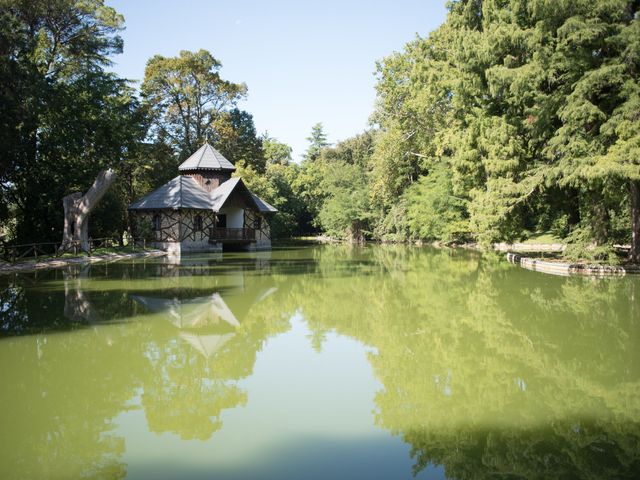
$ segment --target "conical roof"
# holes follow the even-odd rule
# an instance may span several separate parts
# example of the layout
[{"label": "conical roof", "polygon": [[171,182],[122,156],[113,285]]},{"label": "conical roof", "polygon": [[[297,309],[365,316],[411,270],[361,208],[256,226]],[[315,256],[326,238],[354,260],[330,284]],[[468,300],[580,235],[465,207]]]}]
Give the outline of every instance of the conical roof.
[{"label": "conical roof", "polygon": [[206,143],[201,147],[179,166],[179,171],[202,170],[218,170],[235,171],[236,169],[232,163],[228,160],[217,150],[207,143]]}]

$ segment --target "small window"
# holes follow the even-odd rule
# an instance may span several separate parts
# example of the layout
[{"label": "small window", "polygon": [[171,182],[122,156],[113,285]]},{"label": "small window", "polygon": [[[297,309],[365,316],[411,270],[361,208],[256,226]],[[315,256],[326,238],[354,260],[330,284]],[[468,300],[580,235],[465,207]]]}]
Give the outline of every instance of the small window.
[{"label": "small window", "polygon": [[261,218],[259,217],[255,219],[253,223],[253,228],[256,230],[260,230],[261,228]]},{"label": "small window", "polygon": [[226,228],[227,224],[227,219],[226,214],[218,214],[216,220],[216,227],[219,228]]},{"label": "small window", "polygon": [[202,231],[203,227],[203,220],[201,215],[196,215],[194,219],[194,230],[197,231]]},{"label": "small window", "polygon": [[160,231],[162,226],[161,223],[161,216],[160,214],[156,214],[153,218],[153,227],[155,231]]}]

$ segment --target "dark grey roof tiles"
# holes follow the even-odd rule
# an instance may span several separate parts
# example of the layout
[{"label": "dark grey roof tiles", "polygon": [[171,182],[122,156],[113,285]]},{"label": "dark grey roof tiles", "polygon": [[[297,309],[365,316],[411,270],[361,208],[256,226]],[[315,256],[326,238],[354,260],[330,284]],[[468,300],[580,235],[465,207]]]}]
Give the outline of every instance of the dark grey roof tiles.
[{"label": "dark grey roof tiles", "polygon": [[252,193],[251,194],[259,210],[260,211],[264,213],[275,213],[279,211],[274,207],[256,195]]},{"label": "dark grey roof tiles", "polygon": [[155,209],[212,209],[212,203],[211,198],[207,192],[199,186],[193,178],[181,175],[173,179],[141,199],[131,204],[129,208],[134,210]]},{"label": "dark grey roof tiles", "polygon": [[224,182],[209,194],[192,177],[180,175],[129,206],[129,209],[136,210],[181,209],[202,209],[217,212],[221,209],[234,190],[239,186],[249,195],[255,206],[261,213],[276,213],[277,209],[250,192],[239,177],[232,178]]},{"label": "dark grey roof tiles", "polygon": [[220,210],[228,198],[239,183],[241,181],[239,177],[234,177],[219,185],[218,187],[211,192],[212,209],[216,212]]},{"label": "dark grey roof tiles", "polygon": [[213,191],[211,192],[211,196],[213,203],[213,211],[220,211],[227,199],[237,187],[244,189],[259,211],[265,213],[274,213],[278,210],[264,201],[257,196],[250,192],[239,177],[235,177],[226,181]]},{"label": "dark grey roof tiles", "polygon": [[218,170],[235,171],[236,169],[233,164],[222,155],[222,154],[207,143],[206,143],[201,147],[179,166],[179,171],[198,170]]}]

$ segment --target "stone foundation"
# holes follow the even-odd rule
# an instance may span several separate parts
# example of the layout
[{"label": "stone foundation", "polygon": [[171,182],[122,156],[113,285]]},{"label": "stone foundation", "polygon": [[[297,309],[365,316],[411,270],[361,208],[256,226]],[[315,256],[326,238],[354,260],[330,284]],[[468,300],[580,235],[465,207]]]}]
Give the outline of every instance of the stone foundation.
[{"label": "stone foundation", "polygon": [[[221,242],[211,243],[206,239],[195,241],[190,240],[179,242],[153,242],[149,244],[153,247],[167,252],[171,256],[180,256],[181,254],[196,253],[219,253],[223,251],[223,245]],[[262,239],[240,247],[240,250],[251,251],[262,251],[271,249],[271,241],[267,239]]]},{"label": "stone foundation", "polygon": [[640,273],[640,266],[593,265],[574,263],[553,262],[532,258],[524,257],[515,253],[507,253],[507,260],[512,263],[517,264],[524,268],[531,270],[554,275],[568,276],[574,274],[592,276],[622,276],[628,274],[636,274]]}]

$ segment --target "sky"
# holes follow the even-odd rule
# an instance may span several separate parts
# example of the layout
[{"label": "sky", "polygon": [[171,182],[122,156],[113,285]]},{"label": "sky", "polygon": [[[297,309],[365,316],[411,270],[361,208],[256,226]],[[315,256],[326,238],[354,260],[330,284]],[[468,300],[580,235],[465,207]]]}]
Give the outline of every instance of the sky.
[{"label": "sky", "polygon": [[125,29],[121,34],[124,41],[124,52],[114,57],[113,71],[125,78],[142,81],[147,60],[154,55],[175,56],[182,50],[208,49],[222,64],[220,72],[223,79],[248,84],[248,98],[238,106],[252,114],[258,133],[265,132],[292,147],[294,159],[300,159],[308,145],[307,141],[312,125],[321,121],[332,145],[368,128],[375,101],[375,62],[399,50],[418,35],[425,36],[443,22],[446,15],[445,0],[295,1],[275,0],[271,1],[171,0],[105,0],[125,17]]}]

